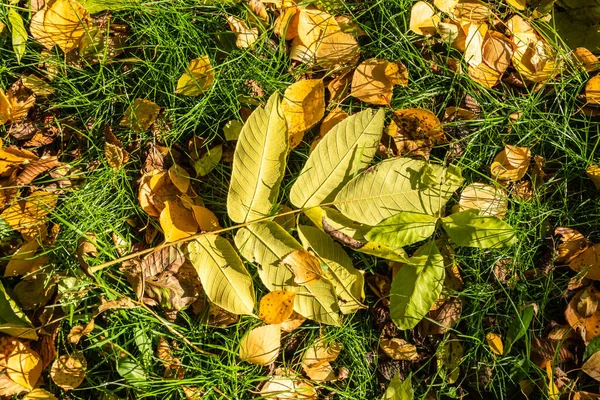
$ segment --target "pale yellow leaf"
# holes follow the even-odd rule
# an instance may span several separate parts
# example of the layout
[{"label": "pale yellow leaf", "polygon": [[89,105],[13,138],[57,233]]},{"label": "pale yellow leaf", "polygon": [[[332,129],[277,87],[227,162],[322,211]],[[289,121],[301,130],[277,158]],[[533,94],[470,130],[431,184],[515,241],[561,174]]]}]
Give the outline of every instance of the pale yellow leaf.
[{"label": "pale yellow leaf", "polygon": [[193,166],[197,177],[202,177],[208,175],[218,164],[221,160],[223,154],[222,145],[218,145],[210,149],[199,159],[193,162]]},{"label": "pale yellow leaf", "polygon": [[410,361],[415,360],[419,358],[417,351],[416,346],[410,343],[403,339],[397,338],[390,339],[385,339],[380,341],[379,345],[384,352],[391,358],[395,360],[403,360]]},{"label": "pale yellow leaf", "polygon": [[409,29],[419,35],[428,36],[435,35],[437,30],[437,26],[440,21],[440,17],[436,12],[433,6],[423,1],[419,1],[414,4],[411,10]]},{"label": "pale yellow leaf", "polygon": [[239,354],[241,359],[250,363],[264,366],[270,364],[276,360],[280,350],[281,334],[279,325],[267,325],[254,328],[241,339]]},{"label": "pale yellow leaf", "polygon": [[53,394],[43,389],[39,388],[37,388],[26,394],[22,399],[23,400],[59,400]]},{"label": "pale yellow leaf", "polygon": [[235,33],[237,39],[236,42],[236,46],[241,49],[246,48],[252,47],[258,38],[258,28],[249,28],[245,21],[229,15],[226,18],[231,30]]},{"label": "pale yellow leaf", "polygon": [[477,209],[481,210],[479,215],[486,216],[496,216],[503,219],[506,214],[508,206],[508,200],[506,192],[503,189],[481,183],[472,183],[464,188],[461,194],[459,202],[459,210],[462,211],[469,209]]}]

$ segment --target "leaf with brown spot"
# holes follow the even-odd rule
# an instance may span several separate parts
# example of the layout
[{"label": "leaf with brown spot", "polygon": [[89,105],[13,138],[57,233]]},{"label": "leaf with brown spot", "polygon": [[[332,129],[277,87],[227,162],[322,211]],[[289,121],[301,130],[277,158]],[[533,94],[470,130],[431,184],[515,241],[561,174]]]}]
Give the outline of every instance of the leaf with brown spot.
[{"label": "leaf with brown spot", "polygon": [[76,353],[73,355],[63,355],[56,359],[51,368],[50,375],[54,383],[66,391],[72,390],[80,386],[85,378],[87,366],[87,362],[82,353]]},{"label": "leaf with brown spot", "polygon": [[73,327],[70,331],[67,337],[70,343],[75,344],[79,343],[79,341],[93,331],[95,324],[93,318],[88,324],[84,325],[78,325]]},{"label": "leaf with brown spot", "polygon": [[218,219],[212,211],[205,207],[194,205],[191,206],[194,218],[198,225],[201,231],[206,232],[210,232],[215,231],[221,229]]},{"label": "leaf with brown spot", "polygon": [[259,318],[263,320],[267,324],[280,324],[287,320],[292,316],[294,304],[294,301],[296,294],[295,292],[289,292],[282,290],[280,291],[273,291],[262,297],[259,307]]},{"label": "leaf with brown spot", "polygon": [[104,143],[104,155],[108,164],[112,169],[116,171],[121,169],[129,157],[127,152],[122,148],[118,146],[108,142]]}]

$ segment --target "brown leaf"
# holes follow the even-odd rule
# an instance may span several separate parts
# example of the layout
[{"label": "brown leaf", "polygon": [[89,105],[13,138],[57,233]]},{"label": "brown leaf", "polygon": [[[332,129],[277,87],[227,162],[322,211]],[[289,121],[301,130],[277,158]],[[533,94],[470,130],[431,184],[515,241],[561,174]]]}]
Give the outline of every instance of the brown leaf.
[{"label": "brown leaf", "polygon": [[49,157],[43,157],[39,160],[35,160],[27,164],[20,174],[18,176],[16,182],[16,186],[22,186],[30,184],[35,178],[44,173],[54,168],[61,166],[61,164],[55,156],[51,156]]},{"label": "brown leaf", "polygon": [[82,353],[76,353],[73,355],[63,355],[56,359],[51,368],[50,374],[54,383],[66,391],[72,390],[80,386],[85,378],[87,366],[87,362]]},{"label": "brown leaf", "polygon": [[84,337],[93,331],[94,327],[94,318],[88,324],[84,325],[78,325],[73,327],[70,331],[67,338],[71,343],[76,344]]}]

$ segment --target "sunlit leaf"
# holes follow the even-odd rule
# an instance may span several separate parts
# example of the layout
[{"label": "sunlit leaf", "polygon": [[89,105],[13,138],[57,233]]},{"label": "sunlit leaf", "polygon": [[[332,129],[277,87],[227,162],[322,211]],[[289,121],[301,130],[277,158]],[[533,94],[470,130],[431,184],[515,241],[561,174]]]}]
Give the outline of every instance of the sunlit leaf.
[{"label": "sunlit leaf", "polygon": [[26,50],[26,46],[28,36],[21,15],[12,7],[8,9],[8,19],[11,26],[13,51],[14,49],[18,64],[21,60]]},{"label": "sunlit leaf", "polygon": [[57,358],[52,365],[50,374],[54,383],[66,391],[72,390],[80,386],[86,376],[87,362],[83,355],[80,353],[76,353],[72,355],[63,355]]},{"label": "sunlit leaf", "polygon": [[239,354],[241,359],[250,363],[264,366],[270,364],[276,360],[280,349],[281,336],[281,332],[278,325],[268,325],[257,327],[248,332],[241,340]]},{"label": "sunlit leaf", "polygon": [[409,245],[426,239],[434,233],[438,218],[426,214],[415,212],[401,212],[380,222],[368,231],[365,235],[366,238],[372,241],[381,243],[394,249]]},{"label": "sunlit leaf", "polygon": [[261,298],[259,309],[259,316],[266,324],[279,324],[284,322],[292,315],[293,311],[294,301],[296,294],[295,292],[279,291],[272,291]]},{"label": "sunlit leaf", "polygon": [[458,246],[462,246],[482,248],[487,248],[507,246],[516,243],[515,230],[505,222],[496,217],[483,216],[479,215],[480,211],[476,210],[468,210],[452,214],[446,217],[442,218],[442,226],[454,244]]},{"label": "sunlit leaf", "polygon": [[205,55],[197,59],[191,60],[186,70],[179,79],[175,91],[175,93],[187,96],[198,96],[210,88],[214,81],[214,72],[210,60],[207,55]]}]

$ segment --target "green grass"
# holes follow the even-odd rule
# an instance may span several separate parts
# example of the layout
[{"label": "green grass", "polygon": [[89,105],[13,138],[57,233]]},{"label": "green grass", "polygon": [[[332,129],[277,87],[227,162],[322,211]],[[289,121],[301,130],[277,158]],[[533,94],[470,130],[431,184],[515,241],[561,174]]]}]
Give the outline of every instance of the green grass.
[{"label": "green grass", "polygon": [[[156,224],[138,207],[137,188],[145,145],[152,141],[185,149],[189,140],[197,134],[213,145],[222,141],[222,128],[227,120],[240,119],[241,98],[251,93],[245,82],[252,79],[261,85],[267,98],[275,90],[282,92],[303,70],[302,66],[292,70],[282,42],[265,32],[252,52],[234,49],[224,15],[246,15],[244,7],[204,6],[193,0],[151,2],[140,7],[114,13],[115,21],[128,26],[129,37],[124,57],[139,58],[137,62],[69,66],[58,51],[52,51],[52,60],[60,69],[52,85],[56,94],[37,103],[55,116],[53,124],[63,133],[57,143],[72,170],[75,186],[63,196],[51,220],[62,227],[56,245],[50,250],[53,262],[49,269],[53,274],[77,277],[77,286],[87,290],[63,307],[57,343],[58,355],[82,351],[89,362],[85,384],[66,395],[46,376],[47,385],[60,399],[182,398],[181,385],[203,387],[206,399],[251,399],[268,374],[268,369],[240,362],[237,353],[241,336],[257,322],[247,316],[228,328],[211,328],[191,312],[182,312],[173,327],[195,346],[218,355],[214,357],[199,353],[167,329],[161,321],[144,309],[111,310],[97,318],[95,331],[75,347],[65,337],[72,326],[89,321],[101,295],[113,300],[117,293],[135,296],[117,265],[97,273],[97,283],[80,271],[75,255],[78,240],[88,232],[96,233],[100,255],[91,262],[96,265],[119,257],[110,238],[114,231],[131,243],[143,240],[145,224]],[[428,394],[436,398],[518,398],[511,372],[518,360],[530,365],[528,376],[541,386],[534,398],[547,398],[544,372],[526,360],[530,350],[524,341],[517,342],[509,356],[494,357],[484,339],[488,331],[504,335],[524,304],[535,303],[539,308],[526,338],[541,337],[551,321],[563,322],[562,314],[567,303],[563,296],[572,273],[563,267],[543,269],[553,250],[553,229],[559,225],[576,228],[593,241],[600,241],[600,196],[585,175],[585,167],[600,160],[599,124],[576,112],[582,104],[576,99],[590,76],[571,65],[539,90],[515,90],[502,85],[490,91],[480,88],[464,75],[450,73],[443,65],[437,73],[422,53],[432,47],[407,30],[411,0],[379,0],[345,4],[368,35],[360,39],[362,58],[377,57],[406,64],[410,75],[410,85],[395,88],[391,108],[424,107],[441,117],[446,106],[460,104],[467,93],[481,105],[481,119],[467,123],[468,134],[458,140],[464,153],[454,162],[462,168],[467,182],[490,182],[489,165],[505,143],[531,147],[533,154],[545,157],[548,178],[529,202],[511,198],[507,221],[517,229],[519,244],[504,250],[459,250],[456,255],[465,284],[458,296],[465,301],[462,316],[453,334],[460,338],[465,350],[458,383],[449,385],[436,371],[435,349],[442,338],[425,338],[419,341],[419,351],[425,357],[415,364],[397,363],[401,376],[412,374],[418,399]],[[346,317],[341,328],[322,327],[310,322],[284,340],[284,361],[290,365],[299,363],[303,351],[320,333],[343,344],[344,349],[335,366],[350,369],[346,380],[322,385],[321,394],[335,393],[335,399],[378,399],[387,383],[378,370],[384,359],[378,356],[378,334],[368,309]],[[117,126],[125,110],[137,97],[152,100],[165,109],[162,117],[170,127],[155,138],[150,132],[137,134]],[[190,59],[209,53],[216,70],[215,84],[207,93],[195,98],[174,95],[175,84]],[[206,178],[192,182],[207,206],[217,214],[223,226],[231,226],[224,208],[231,166],[222,164]],[[40,46],[30,40],[21,66],[17,64],[9,41],[5,38],[0,49],[0,86],[7,88],[20,74],[40,73]],[[112,171],[103,157],[104,127],[109,125],[126,146],[132,146],[131,160],[121,171]],[[184,381],[163,379],[163,366],[154,353],[159,336],[176,345],[173,350],[186,369]],[[124,356],[134,359],[148,379],[136,385],[121,378],[116,365]],[[293,150],[283,187],[290,185],[306,157],[308,144]],[[387,275],[387,262],[355,253],[356,268]],[[512,276],[510,285],[499,283],[492,270],[497,261],[507,259]],[[346,100],[343,107],[354,111],[366,105]],[[446,146],[434,151],[434,159],[444,162]],[[373,307],[378,301],[368,287],[366,304]],[[518,111],[522,115],[514,124],[508,116]],[[414,332],[403,333],[404,337],[415,342]],[[95,170],[88,167],[95,159],[101,162]],[[151,351],[142,343],[152,341]],[[126,220],[138,220],[134,228]],[[17,280],[6,279],[9,287]],[[69,155],[80,148],[81,155]]]}]

